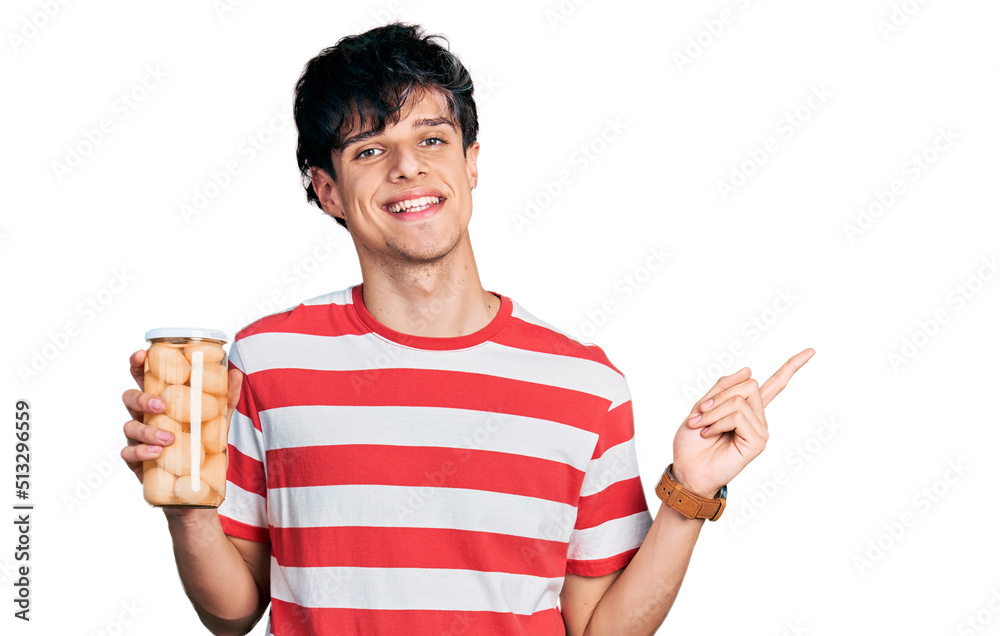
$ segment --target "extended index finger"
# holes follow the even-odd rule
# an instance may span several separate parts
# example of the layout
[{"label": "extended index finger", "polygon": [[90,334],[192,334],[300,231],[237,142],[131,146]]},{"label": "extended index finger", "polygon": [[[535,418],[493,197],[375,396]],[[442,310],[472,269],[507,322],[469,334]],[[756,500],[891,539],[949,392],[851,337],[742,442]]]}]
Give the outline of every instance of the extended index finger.
[{"label": "extended index finger", "polygon": [[765,406],[784,389],[796,371],[797,371],[816,353],[812,348],[807,348],[791,358],[761,386],[759,390],[763,405]]}]

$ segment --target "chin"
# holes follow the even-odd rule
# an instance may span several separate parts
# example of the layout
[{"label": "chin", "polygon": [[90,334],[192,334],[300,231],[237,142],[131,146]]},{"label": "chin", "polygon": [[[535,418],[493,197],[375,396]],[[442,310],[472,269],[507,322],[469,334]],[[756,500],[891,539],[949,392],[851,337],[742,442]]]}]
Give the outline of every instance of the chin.
[{"label": "chin", "polygon": [[387,245],[393,252],[407,260],[416,263],[422,263],[426,264],[438,262],[455,252],[461,241],[459,236],[455,240],[443,243],[423,244],[394,244],[390,241]]}]

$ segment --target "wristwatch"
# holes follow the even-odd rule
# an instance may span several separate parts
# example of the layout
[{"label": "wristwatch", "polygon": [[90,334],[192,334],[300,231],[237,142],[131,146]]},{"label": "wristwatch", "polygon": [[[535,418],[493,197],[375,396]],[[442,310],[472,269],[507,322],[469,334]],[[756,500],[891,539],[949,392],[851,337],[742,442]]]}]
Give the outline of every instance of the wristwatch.
[{"label": "wristwatch", "polygon": [[727,493],[727,486],[723,486],[716,494],[714,499],[703,498],[692,493],[675,481],[672,475],[672,462],[666,469],[656,487],[656,493],[658,497],[665,505],[676,510],[689,519],[707,519],[711,521],[718,520],[725,508]]}]

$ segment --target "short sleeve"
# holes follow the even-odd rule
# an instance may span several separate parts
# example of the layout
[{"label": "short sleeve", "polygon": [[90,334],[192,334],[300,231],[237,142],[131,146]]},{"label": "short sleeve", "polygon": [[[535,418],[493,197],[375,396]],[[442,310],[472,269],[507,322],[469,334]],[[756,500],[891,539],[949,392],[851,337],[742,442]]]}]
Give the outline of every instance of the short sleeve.
[{"label": "short sleeve", "polygon": [[264,444],[261,426],[252,386],[252,379],[242,358],[238,339],[230,348],[229,369],[238,369],[244,374],[238,402],[230,423],[228,442],[228,464],[226,497],[219,509],[220,520],[225,534],[257,542],[269,542],[266,508],[266,480]]},{"label": "short sleeve", "polygon": [[625,567],[638,550],[652,522],[640,480],[634,444],[634,427],[631,398],[626,382],[623,378],[609,407],[600,430],[597,444],[586,471],[579,500],[576,524],[571,534],[568,552],[567,573],[590,577],[603,576]]}]

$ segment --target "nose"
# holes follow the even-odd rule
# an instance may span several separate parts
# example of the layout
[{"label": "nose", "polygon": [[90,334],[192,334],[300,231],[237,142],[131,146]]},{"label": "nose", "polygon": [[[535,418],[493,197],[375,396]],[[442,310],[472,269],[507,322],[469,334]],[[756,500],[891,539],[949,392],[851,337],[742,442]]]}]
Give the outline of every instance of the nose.
[{"label": "nose", "polygon": [[417,149],[400,145],[394,150],[394,161],[391,166],[390,178],[392,181],[405,180],[411,180],[420,176],[426,176],[426,167]]}]

